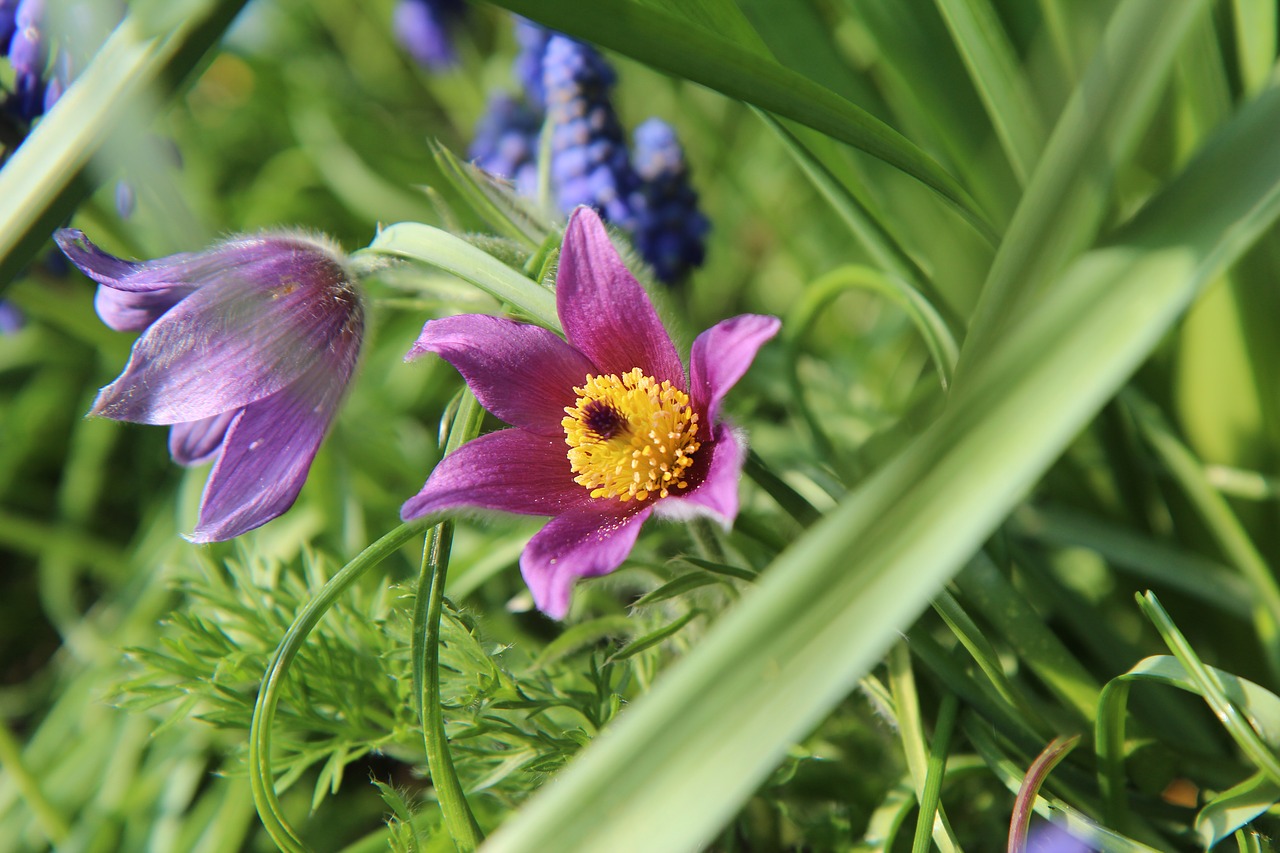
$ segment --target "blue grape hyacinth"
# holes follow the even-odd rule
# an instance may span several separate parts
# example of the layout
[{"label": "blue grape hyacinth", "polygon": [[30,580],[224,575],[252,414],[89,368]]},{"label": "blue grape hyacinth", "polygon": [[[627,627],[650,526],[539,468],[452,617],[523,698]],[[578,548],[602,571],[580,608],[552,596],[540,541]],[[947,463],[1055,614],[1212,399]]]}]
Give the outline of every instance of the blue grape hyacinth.
[{"label": "blue grape hyacinth", "polygon": [[544,58],[548,41],[552,35],[551,31],[522,17],[515,16],[515,36],[520,49],[514,64],[515,77],[520,84],[528,102],[536,111],[543,112],[547,108],[543,78]]},{"label": "blue grape hyacinth", "polygon": [[542,117],[528,105],[508,95],[500,94],[491,98],[485,113],[478,122],[468,156],[477,166],[494,175],[510,180],[520,194],[530,198],[537,194],[537,157]]},{"label": "blue grape hyacinth", "polygon": [[45,0],[0,0],[0,43],[14,72],[13,90],[7,94],[0,109],[25,125],[52,108],[70,81],[71,71],[69,58],[62,52],[53,63],[52,78],[48,73],[53,49],[45,29]]},{"label": "blue grape hyacinth", "polygon": [[466,7],[463,0],[400,0],[393,12],[393,29],[398,42],[417,63],[434,71],[444,70],[456,64],[457,60],[450,32],[451,27],[465,15]]},{"label": "blue grape hyacinth", "polygon": [[705,256],[705,237],[710,228],[710,222],[697,207],[698,195],[690,184],[684,154],[674,129],[661,119],[651,118],[635,129],[633,140],[633,165],[641,181],[638,200],[633,206],[635,213],[633,236],[636,247],[643,257],[653,268],[657,278],[668,285],[679,281],[691,268],[701,265]]},{"label": "blue grape hyacinth", "polygon": [[550,167],[558,206],[566,215],[580,205],[592,206],[607,220],[623,228],[632,228],[634,219],[629,197],[637,190],[638,179],[631,165],[623,132],[609,97],[616,78],[614,71],[594,48],[555,33],[548,41],[544,58],[543,78],[548,118],[553,124]]}]

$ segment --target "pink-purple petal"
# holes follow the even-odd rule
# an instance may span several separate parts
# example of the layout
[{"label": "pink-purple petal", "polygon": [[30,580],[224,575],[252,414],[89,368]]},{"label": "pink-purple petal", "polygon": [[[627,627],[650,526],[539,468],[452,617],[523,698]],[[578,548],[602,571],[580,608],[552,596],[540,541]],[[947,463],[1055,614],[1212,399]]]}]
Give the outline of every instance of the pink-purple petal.
[{"label": "pink-purple petal", "polygon": [[725,423],[715,425],[712,441],[703,443],[697,455],[709,454],[709,459],[698,460],[706,465],[701,481],[687,491],[674,494],[656,504],[655,511],[658,516],[665,519],[683,521],[698,517],[710,517],[726,529],[731,528],[739,508],[738,488],[747,449],[745,437]]},{"label": "pink-purple petal", "polygon": [[588,359],[548,329],[485,315],[462,315],[429,321],[405,359],[409,361],[431,351],[440,355],[460,372],[484,408],[507,423],[551,437],[558,436],[562,447],[564,409],[575,404],[574,387],[582,385],[594,368]]},{"label": "pink-purple petal", "polygon": [[777,334],[781,324],[777,318],[763,315],[741,315],[723,321],[701,333],[692,345],[690,392],[695,410],[699,412],[705,429],[716,423],[723,398],[749,368],[760,348]]},{"label": "pink-purple petal", "polygon": [[587,506],[591,501],[588,490],[574,482],[563,437],[552,438],[517,429],[506,429],[485,435],[465,444],[447,456],[435,467],[421,491],[402,506],[401,517],[407,521],[435,512],[464,507],[536,515],[553,515]]},{"label": "pink-purple petal", "polygon": [[298,381],[280,391],[245,407],[231,422],[224,439],[221,453],[211,472],[202,497],[197,526],[189,539],[198,543],[227,540],[262,525],[284,513],[296,501],[313,460],[335,414],[355,364],[356,352],[343,352],[319,360]]},{"label": "pink-purple petal", "polygon": [[229,277],[212,286],[201,287],[164,314],[135,342],[128,365],[119,378],[100,392],[91,413],[137,423],[172,424],[199,420],[267,398],[298,380],[326,351],[346,348],[339,340],[352,340],[351,347],[358,349],[363,320],[359,302],[350,290],[323,290],[285,278],[266,283]]},{"label": "pink-purple petal", "polygon": [[228,430],[241,410],[232,410],[197,421],[173,425],[170,431],[169,446],[171,456],[176,463],[186,466],[198,465],[212,460],[218,453]]},{"label": "pink-purple petal", "polygon": [[653,510],[653,505],[610,501],[605,510],[594,508],[568,512],[554,518],[530,540],[521,557],[521,572],[539,610],[556,619],[562,619],[568,612],[573,584],[578,578],[603,575],[617,569],[632,550],[641,526]]},{"label": "pink-purple petal", "polygon": [[568,341],[592,361],[600,374],[622,374],[637,367],[660,381],[665,380],[682,389],[687,388],[683,366],[672,342],[645,291],[626,267],[610,240],[598,214],[589,207],[579,207],[573,213],[567,226],[559,260],[557,280],[557,310]]}]

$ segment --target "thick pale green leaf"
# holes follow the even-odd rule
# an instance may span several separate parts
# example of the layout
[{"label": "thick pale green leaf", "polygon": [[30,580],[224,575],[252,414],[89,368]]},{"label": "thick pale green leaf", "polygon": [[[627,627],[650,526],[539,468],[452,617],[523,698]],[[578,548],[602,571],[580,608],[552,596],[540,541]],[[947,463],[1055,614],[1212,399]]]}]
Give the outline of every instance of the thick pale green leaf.
[{"label": "thick pale green leaf", "polygon": [[1269,90],[1228,124],[1197,160],[1110,245],[1082,256],[1022,321],[1002,336],[933,425],[783,552],[738,605],[617,722],[488,840],[490,851],[692,850],[707,842],[798,740],[846,695],[949,577],[967,560],[1085,424],[1147,356],[1205,283],[1248,248],[1280,211],[1280,94]]},{"label": "thick pale green leaf", "polygon": [[624,54],[664,72],[698,82],[724,94],[797,121],[854,146],[902,170],[938,192],[989,238],[995,236],[987,218],[966,189],[950,174],[910,140],[829,89],[742,44],[636,0],[596,0],[587,4],[562,0],[494,0],[497,4],[546,26]]},{"label": "thick pale green leaf", "polygon": [[538,284],[457,236],[441,229],[418,223],[406,222],[392,225],[382,230],[364,252],[402,258],[432,265],[458,276],[498,299],[515,307],[540,324],[553,329],[559,328],[553,292]]}]

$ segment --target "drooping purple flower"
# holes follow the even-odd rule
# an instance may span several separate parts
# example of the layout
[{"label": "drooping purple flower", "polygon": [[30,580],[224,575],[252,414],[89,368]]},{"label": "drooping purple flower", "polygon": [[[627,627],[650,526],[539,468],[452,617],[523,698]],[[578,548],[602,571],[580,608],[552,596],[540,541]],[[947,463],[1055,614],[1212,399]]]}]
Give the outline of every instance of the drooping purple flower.
[{"label": "drooping purple flower", "polygon": [[1074,836],[1065,829],[1054,823],[1046,821],[1037,823],[1030,831],[1026,846],[1027,853],[1092,853],[1092,847]]},{"label": "drooping purple flower", "polygon": [[122,376],[100,391],[90,414],[139,423],[171,425],[169,448],[175,461],[186,466],[216,460],[205,488],[192,541],[201,543],[228,539],[266,523],[286,511],[296,499],[353,372],[363,336],[363,305],[339,251],[325,241],[293,233],[232,238],[203,252],[180,254],[145,262],[125,261],[101,251],[78,230],[62,229],[54,237],[68,259],[99,284],[95,304],[102,321],[117,331],[141,331]]},{"label": "drooping purple flower", "polygon": [[593,207],[608,221],[627,229],[634,225],[630,199],[638,184],[627,150],[625,137],[610,99],[610,92],[616,80],[615,72],[594,48],[559,34],[553,34],[547,43],[542,67],[548,120],[552,122],[551,171],[558,207],[567,214],[581,204]]},{"label": "drooping purple flower", "polygon": [[487,109],[477,125],[473,141],[468,152],[470,158],[477,166],[494,175],[509,179],[521,194],[530,197],[536,196],[537,180],[537,157],[542,118],[525,104],[506,95],[496,95],[490,99]]},{"label": "drooping purple flower", "polygon": [[464,16],[466,8],[463,0],[399,0],[393,12],[393,29],[397,40],[410,56],[421,65],[436,71],[444,70],[456,64],[457,58],[450,33],[451,27]]},{"label": "drooping purple flower", "polygon": [[718,417],[724,396],[749,367],[760,347],[778,332],[777,318],[746,314],[722,322],[703,332],[693,344],[688,375],[648,296],[616,253],[596,212],[584,207],[572,213],[560,254],[556,300],[565,339],[543,328],[485,315],[464,315],[429,321],[406,360],[434,352],[458,369],[483,407],[513,426],[469,442],[437,464],[420,493],[405,503],[401,514],[406,521],[444,510],[467,507],[553,517],[525,548],[520,568],[540,610],[557,619],[566,615],[575,579],[613,572],[629,554],[643,522],[652,514],[678,518],[710,516],[728,527],[738,511],[737,485],[745,452],[744,439]]}]

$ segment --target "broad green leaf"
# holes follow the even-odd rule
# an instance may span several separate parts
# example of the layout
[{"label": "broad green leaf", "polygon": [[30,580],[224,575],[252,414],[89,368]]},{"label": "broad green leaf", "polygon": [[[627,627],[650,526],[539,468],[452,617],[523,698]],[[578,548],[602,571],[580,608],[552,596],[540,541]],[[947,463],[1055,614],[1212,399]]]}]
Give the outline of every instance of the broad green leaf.
[{"label": "broad green leaf", "polygon": [[621,717],[489,839],[489,851],[692,850],[708,841],[798,740],[855,686],[948,578],[969,558],[1087,422],[1143,361],[1199,291],[1252,244],[1280,213],[1280,148],[1271,143],[1280,133],[1280,93],[1270,90],[1236,115],[1179,178],[1109,245],[1080,257],[1017,325],[1003,334],[934,424],[801,536],[699,643]]},{"label": "broad green leaf", "polygon": [[933,188],[990,240],[995,234],[985,214],[957,180],[910,140],[827,88],[740,43],[635,0],[596,0],[588,4],[559,0],[496,0],[496,4],[544,25],[616,51],[669,74],[697,82],[735,98],[809,126],[875,156]]}]

